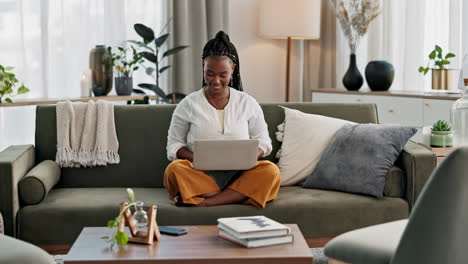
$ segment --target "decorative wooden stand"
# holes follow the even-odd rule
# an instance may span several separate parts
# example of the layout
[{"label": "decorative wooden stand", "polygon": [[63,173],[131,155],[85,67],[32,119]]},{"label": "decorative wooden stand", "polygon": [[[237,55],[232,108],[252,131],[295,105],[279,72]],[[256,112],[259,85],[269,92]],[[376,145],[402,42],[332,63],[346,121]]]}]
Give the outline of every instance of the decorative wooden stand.
[{"label": "decorative wooden stand", "polygon": [[[133,217],[129,207],[123,214],[118,229],[121,232],[125,232],[125,227],[126,223],[128,224],[132,237],[129,237],[128,240],[129,242],[145,244],[152,244],[154,240],[156,241],[160,240],[160,234],[156,220],[156,215],[157,205],[151,205],[147,212],[148,220],[148,227],[147,232],[142,231],[138,231],[133,221]],[[120,212],[129,204],[126,202],[121,203]]]}]

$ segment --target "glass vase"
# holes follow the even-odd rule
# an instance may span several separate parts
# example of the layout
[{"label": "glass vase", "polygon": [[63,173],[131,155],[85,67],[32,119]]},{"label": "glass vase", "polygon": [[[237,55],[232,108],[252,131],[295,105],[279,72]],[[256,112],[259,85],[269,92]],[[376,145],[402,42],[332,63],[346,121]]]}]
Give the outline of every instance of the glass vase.
[{"label": "glass vase", "polygon": [[142,201],[137,201],[136,204],[136,209],[133,215],[133,219],[134,223],[137,228],[142,228],[147,226],[148,224],[148,217],[146,212],[143,208],[144,204]]}]

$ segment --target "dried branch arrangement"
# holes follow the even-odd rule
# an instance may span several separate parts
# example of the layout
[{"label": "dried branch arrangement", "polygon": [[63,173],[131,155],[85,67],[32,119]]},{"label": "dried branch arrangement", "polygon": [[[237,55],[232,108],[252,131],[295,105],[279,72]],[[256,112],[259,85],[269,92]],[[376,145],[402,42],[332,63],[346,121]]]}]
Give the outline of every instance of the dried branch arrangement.
[{"label": "dried branch arrangement", "polygon": [[334,11],[335,15],[339,21],[344,34],[348,42],[348,44],[352,54],[355,54],[358,45],[361,38],[365,35],[372,20],[373,20],[381,13],[380,0],[329,0]]}]

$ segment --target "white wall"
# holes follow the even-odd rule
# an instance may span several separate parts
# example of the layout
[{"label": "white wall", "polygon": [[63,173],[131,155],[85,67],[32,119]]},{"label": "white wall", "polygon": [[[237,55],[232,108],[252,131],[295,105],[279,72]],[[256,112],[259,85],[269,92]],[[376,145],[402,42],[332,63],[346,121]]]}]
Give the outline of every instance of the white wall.
[{"label": "white wall", "polygon": [[[241,68],[241,75],[245,91],[254,97],[260,102],[285,102],[286,58],[286,40],[268,39],[262,38],[258,36],[258,18],[259,0],[229,0],[229,6],[230,13],[229,28],[230,39],[235,45],[239,53]],[[290,80],[290,101],[297,101],[299,97],[299,41],[293,39],[292,42]]]}]

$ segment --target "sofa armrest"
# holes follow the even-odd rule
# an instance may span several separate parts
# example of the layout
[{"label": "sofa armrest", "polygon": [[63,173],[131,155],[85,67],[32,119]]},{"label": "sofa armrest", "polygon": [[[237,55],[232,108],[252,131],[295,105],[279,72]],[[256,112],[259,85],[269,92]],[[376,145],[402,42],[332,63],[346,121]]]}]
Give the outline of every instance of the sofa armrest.
[{"label": "sofa armrest", "polygon": [[435,153],[426,147],[422,145],[416,143],[412,141],[408,141],[403,150],[401,155],[401,159],[402,168],[405,172],[406,176],[406,198],[409,204],[410,209],[413,207],[423,187],[429,178],[433,171],[436,166],[437,160]]},{"label": "sofa armrest", "polygon": [[0,203],[0,210],[4,218],[5,234],[12,236],[16,236],[16,218],[20,205],[18,191],[18,183],[35,164],[35,150],[33,145],[16,145],[9,147],[0,153],[0,192],[1,196]]}]

